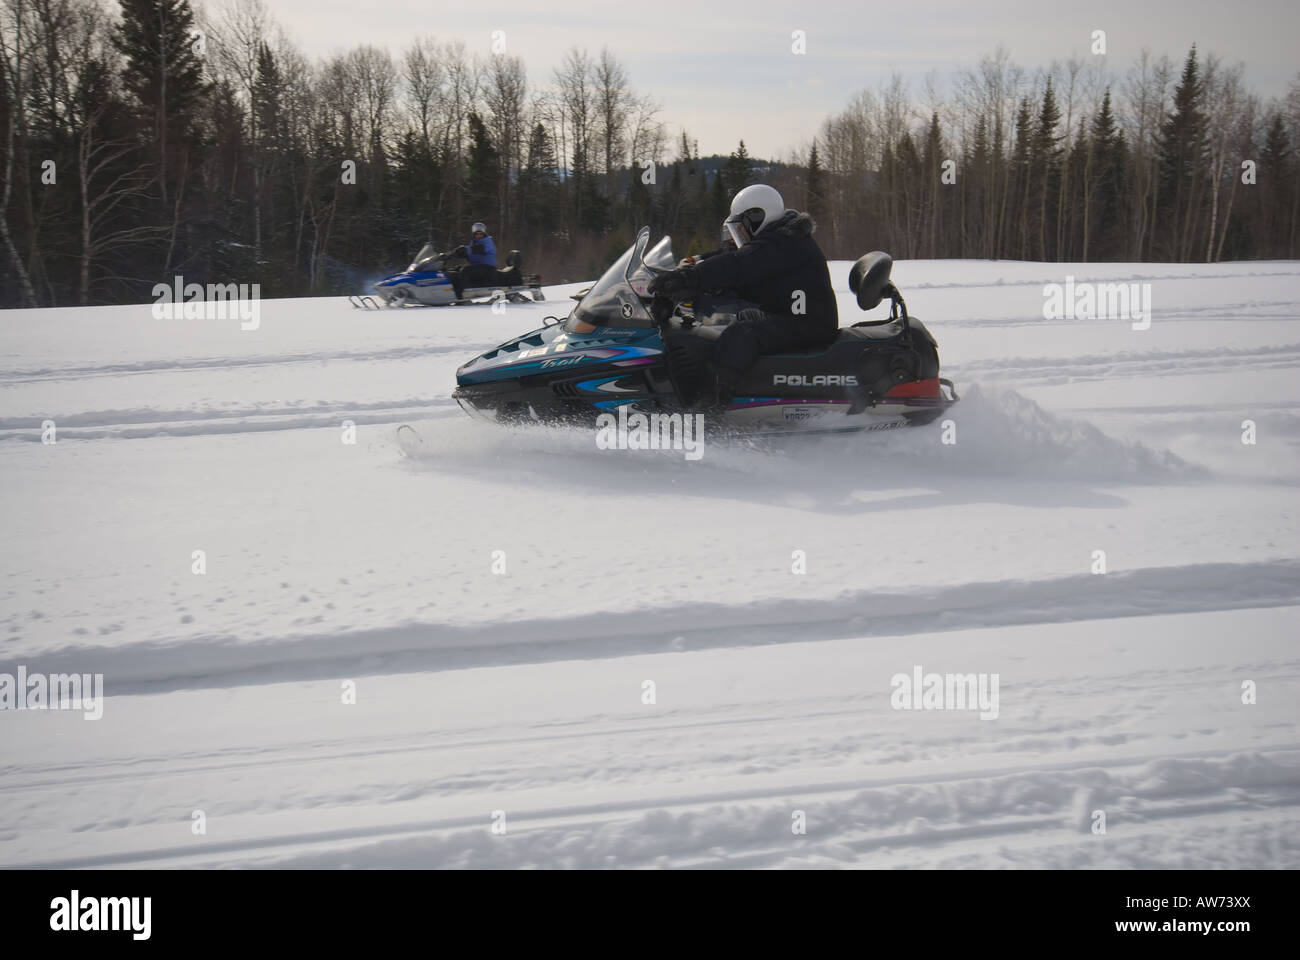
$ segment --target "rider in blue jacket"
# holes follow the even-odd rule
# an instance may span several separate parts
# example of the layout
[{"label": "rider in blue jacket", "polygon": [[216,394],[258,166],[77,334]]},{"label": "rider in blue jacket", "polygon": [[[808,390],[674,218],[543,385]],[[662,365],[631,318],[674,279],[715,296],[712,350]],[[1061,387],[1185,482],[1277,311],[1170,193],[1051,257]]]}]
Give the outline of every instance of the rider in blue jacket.
[{"label": "rider in blue jacket", "polygon": [[470,244],[464,245],[456,249],[455,254],[468,260],[471,265],[485,265],[493,268],[497,268],[496,249],[492,237],[487,233],[485,224],[481,222],[475,222],[472,226],[473,239]]},{"label": "rider in blue jacket", "polygon": [[461,299],[466,288],[491,285],[497,283],[497,263],[495,243],[482,222],[475,222],[472,226],[473,239],[469,244],[463,245],[452,251],[452,255],[468,259],[469,265],[450,275],[457,299]]}]

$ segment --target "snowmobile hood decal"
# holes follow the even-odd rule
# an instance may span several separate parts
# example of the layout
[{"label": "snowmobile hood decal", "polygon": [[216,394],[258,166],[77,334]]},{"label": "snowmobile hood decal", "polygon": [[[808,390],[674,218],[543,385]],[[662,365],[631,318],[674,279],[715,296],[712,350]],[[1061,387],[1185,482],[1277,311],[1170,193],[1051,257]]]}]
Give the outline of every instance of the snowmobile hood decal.
[{"label": "snowmobile hood decal", "polygon": [[497,356],[485,361],[472,361],[457,372],[460,383],[500,380],[554,369],[558,370],[591,362],[612,362],[637,361],[662,353],[659,349],[635,346],[576,349],[565,345],[553,344]]}]

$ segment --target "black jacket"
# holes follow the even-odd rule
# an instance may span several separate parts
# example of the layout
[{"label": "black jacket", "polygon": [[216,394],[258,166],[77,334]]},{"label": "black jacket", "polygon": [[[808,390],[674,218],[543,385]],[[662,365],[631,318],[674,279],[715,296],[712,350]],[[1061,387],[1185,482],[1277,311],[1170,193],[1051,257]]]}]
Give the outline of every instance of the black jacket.
[{"label": "black jacket", "polygon": [[[743,299],[756,303],[767,313],[788,316],[807,322],[817,333],[833,338],[838,326],[838,313],[825,257],[812,236],[815,225],[809,214],[788,209],[780,219],[763,230],[750,243],[739,249],[710,256],[695,265],[695,274],[700,289],[706,291],[730,290]],[[794,315],[795,291],[804,291],[804,314]]]}]

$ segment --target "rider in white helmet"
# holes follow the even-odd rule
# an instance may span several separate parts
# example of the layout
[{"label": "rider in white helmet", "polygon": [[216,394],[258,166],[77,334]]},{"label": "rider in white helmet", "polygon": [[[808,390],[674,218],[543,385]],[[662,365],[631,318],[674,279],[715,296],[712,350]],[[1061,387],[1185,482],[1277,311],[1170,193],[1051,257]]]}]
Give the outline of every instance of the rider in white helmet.
[{"label": "rider in white helmet", "polygon": [[724,227],[738,248],[751,243],[757,235],[780,219],[786,212],[784,202],[778,191],[764,184],[756,184],[740,190],[733,199],[730,210],[730,215],[724,222]]},{"label": "rider in white helmet", "polygon": [[734,198],[723,228],[736,245],[736,250],[724,251],[658,276],[650,290],[678,301],[720,290],[732,291],[749,304],[714,343],[713,359],[718,380],[726,392],[761,355],[826,346],[835,340],[838,332],[838,314],[825,257],[812,237],[815,226],[809,214],[787,209],[778,191],[762,183],[740,189]]}]

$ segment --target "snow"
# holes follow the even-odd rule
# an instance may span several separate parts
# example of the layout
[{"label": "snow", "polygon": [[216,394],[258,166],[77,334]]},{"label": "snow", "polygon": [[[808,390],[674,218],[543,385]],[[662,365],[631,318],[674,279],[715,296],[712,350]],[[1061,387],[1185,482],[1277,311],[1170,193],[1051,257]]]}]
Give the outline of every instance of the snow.
[{"label": "snow", "polygon": [[[874,435],[709,443],[696,463],[673,451],[602,451],[585,431],[505,429],[468,420],[449,397],[460,362],[567,309],[579,284],[547,289],[545,303],[358,312],[341,299],[263,300],[256,331],[231,320],[155,320],[148,305],[0,313],[0,481],[5,549],[0,556],[0,671],[104,673],[103,719],[60,710],[0,711],[0,866],[1291,867],[1300,866],[1300,530],[1300,263],[1198,265],[899,261],[893,279],[939,341],[944,367],[964,398],[951,412],[957,443],[943,444],[940,425]],[[1081,281],[1151,283],[1153,323],[1043,319],[1043,284]],[[926,670],[1000,676],[999,714],[892,709],[891,677]],[[428,451],[405,457],[393,434],[402,421],[419,426]],[[856,319],[844,262],[835,264],[843,323]],[[1254,421],[1258,442],[1242,444],[1244,420]],[[49,419],[58,442],[39,442]]]}]

